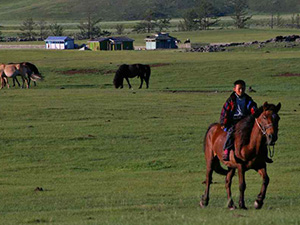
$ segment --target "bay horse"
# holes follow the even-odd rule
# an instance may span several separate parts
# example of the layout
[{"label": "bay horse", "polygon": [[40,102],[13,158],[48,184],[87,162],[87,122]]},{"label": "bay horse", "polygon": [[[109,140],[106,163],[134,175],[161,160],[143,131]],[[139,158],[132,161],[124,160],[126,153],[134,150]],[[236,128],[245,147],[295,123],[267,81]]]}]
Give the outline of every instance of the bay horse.
[{"label": "bay horse", "polygon": [[148,65],[138,64],[126,65],[128,64],[124,64],[120,66],[116,72],[113,82],[115,88],[123,88],[123,81],[125,77],[129,87],[130,88],[132,87],[130,83],[128,78],[140,77],[141,83],[139,87],[139,89],[141,89],[143,84],[144,79],[145,80],[147,88],[149,87],[149,80],[151,72],[150,66]]},{"label": "bay horse", "polygon": [[[41,80],[43,79],[42,75],[39,71],[37,67],[33,64],[29,62],[22,62],[19,64],[26,66],[27,68],[27,73],[28,85],[30,86],[31,79],[34,83],[34,86],[36,86],[36,82],[37,80]],[[13,80],[13,86],[15,86],[15,82],[17,82],[17,83],[20,88],[20,84],[16,76]],[[15,63],[8,63],[11,64],[17,64]]]},{"label": "bay horse", "polygon": [[[230,151],[230,160],[225,162],[222,158],[223,148],[226,138],[226,132],[221,129],[221,124],[215,123],[210,125],[206,133],[204,141],[204,150],[206,162],[206,188],[204,194],[201,199],[200,204],[202,208],[207,206],[209,202],[209,192],[213,171],[223,175],[226,175],[225,184],[228,202],[227,207],[230,209],[235,209],[235,206],[231,196],[231,183],[236,169],[238,170],[239,186],[240,195],[239,200],[239,207],[242,209],[246,209],[244,198],[244,193],[246,188],[245,177],[245,173],[247,170],[254,169],[259,173],[263,181],[261,190],[256,199],[254,205],[256,209],[260,209],[263,205],[269,181],[265,160],[268,153],[268,146],[274,146],[278,136],[278,124],[280,119],[278,112],[282,106],[279,102],[277,106],[265,102],[261,107],[257,109],[253,115],[248,116],[240,121],[235,126],[235,131],[234,135],[235,143],[235,150]],[[227,166],[228,170],[223,169],[220,164],[220,161]]]},{"label": "bay horse", "polygon": [[23,81],[22,88],[24,88],[24,84],[26,83],[26,87],[29,88],[28,81],[26,74],[28,73],[28,69],[25,65],[19,64],[0,64],[0,72],[1,86],[1,90],[6,84],[8,88],[10,87],[8,82],[8,78],[12,78],[15,79],[17,75],[19,75],[21,76]]}]

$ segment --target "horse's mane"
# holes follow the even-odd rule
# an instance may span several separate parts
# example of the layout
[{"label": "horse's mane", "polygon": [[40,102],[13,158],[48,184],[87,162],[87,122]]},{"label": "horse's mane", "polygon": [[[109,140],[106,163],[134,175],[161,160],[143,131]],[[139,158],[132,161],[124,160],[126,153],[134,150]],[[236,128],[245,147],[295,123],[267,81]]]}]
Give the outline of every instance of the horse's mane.
[{"label": "horse's mane", "polygon": [[261,106],[261,107],[257,109],[253,115],[250,115],[246,117],[240,121],[235,125],[235,137],[236,141],[239,137],[240,141],[240,146],[244,146],[248,144],[249,144],[250,140],[251,133],[255,122],[255,118],[258,118],[263,111],[263,106]]}]

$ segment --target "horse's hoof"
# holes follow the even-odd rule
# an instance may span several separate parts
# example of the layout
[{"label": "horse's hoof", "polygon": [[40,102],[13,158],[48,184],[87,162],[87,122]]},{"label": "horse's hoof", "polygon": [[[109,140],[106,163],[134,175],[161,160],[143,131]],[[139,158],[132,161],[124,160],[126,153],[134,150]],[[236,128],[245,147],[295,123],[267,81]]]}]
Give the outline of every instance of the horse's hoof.
[{"label": "horse's hoof", "polygon": [[201,208],[204,208],[208,205],[202,202],[204,201],[200,201],[199,205],[200,205]]},{"label": "horse's hoof", "polygon": [[254,202],[254,205],[255,209],[261,209],[263,205],[263,202],[261,202],[257,200]]},{"label": "horse's hoof", "polygon": [[239,208],[244,210],[248,210],[249,209],[245,206],[240,206]]},{"label": "horse's hoof", "polygon": [[236,206],[234,205],[232,206],[228,206],[228,209],[231,210],[235,210],[236,208]]},{"label": "horse's hoof", "polygon": [[232,199],[230,198],[228,201],[227,205],[228,209],[233,210],[237,209],[236,208],[236,207]]}]

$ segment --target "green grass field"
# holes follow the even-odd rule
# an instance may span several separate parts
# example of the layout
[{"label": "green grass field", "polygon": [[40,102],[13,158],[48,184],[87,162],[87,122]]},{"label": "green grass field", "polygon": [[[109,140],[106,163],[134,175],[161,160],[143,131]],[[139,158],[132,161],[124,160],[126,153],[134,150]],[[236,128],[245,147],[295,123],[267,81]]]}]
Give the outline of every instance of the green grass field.
[{"label": "green grass field", "polygon": [[[273,49],[265,50],[237,51],[218,53],[192,53],[176,51],[91,52],[31,50],[0,50],[0,56],[2,63],[25,61],[37,64],[45,79],[29,90],[14,88],[0,90],[1,145],[0,164],[0,224],[55,224],[59,225],[106,224],[163,224],[299,224],[300,191],[298,139],[300,128],[300,76],[276,76],[285,73],[300,74],[300,49]],[[250,94],[260,106],[266,101],[273,103],[282,103],[279,137],[275,151],[274,163],[268,166],[268,172],[271,179],[263,209],[255,210],[253,204],[261,185],[261,179],[255,171],[246,172],[246,204],[250,210],[229,211],[226,207],[226,197],[224,177],[214,174],[213,179],[215,183],[211,186],[211,202],[205,210],[197,206],[204,191],[205,164],[202,146],[204,135],[209,124],[218,121],[222,105],[228,96],[236,79],[243,79],[258,92]],[[113,73],[121,63],[138,63],[161,65],[152,68],[149,89],[138,89],[139,79],[130,79],[134,89],[115,90],[112,85]],[[234,201],[238,201],[238,182],[235,176],[232,189]],[[40,186],[44,191],[35,191]]]}]

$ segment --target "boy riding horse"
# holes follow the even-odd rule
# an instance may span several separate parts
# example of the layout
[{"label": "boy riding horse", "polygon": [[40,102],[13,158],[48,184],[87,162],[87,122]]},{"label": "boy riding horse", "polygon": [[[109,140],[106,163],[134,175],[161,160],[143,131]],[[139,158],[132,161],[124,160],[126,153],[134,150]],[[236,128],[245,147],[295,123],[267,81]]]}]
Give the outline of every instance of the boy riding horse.
[{"label": "boy riding horse", "polygon": [[[253,115],[257,109],[257,105],[250,96],[245,93],[246,83],[242,80],[238,80],[234,82],[233,92],[223,106],[220,117],[220,121],[221,127],[226,133],[227,131],[226,141],[223,148],[223,161],[229,161],[230,150],[233,150],[234,144],[234,128],[237,123],[244,118],[249,115]],[[266,156],[265,160],[267,163],[271,163],[274,161]]]}]

